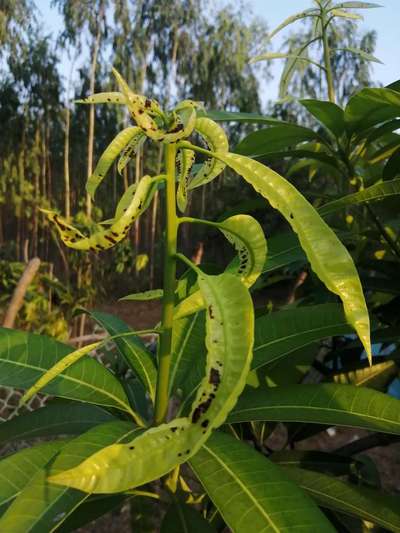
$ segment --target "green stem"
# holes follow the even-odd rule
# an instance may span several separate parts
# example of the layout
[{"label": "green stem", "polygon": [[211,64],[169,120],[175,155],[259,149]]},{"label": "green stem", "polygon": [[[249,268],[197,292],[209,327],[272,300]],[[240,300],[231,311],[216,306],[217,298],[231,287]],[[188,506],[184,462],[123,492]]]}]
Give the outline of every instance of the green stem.
[{"label": "green stem", "polygon": [[324,62],[326,78],[328,90],[328,97],[330,102],[335,103],[335,95],[333,79],[332,68],[330,56],[330,50],[327,31],[328,24],[326,23],[324,14],[321,14],[322,38],[323,48]]},{"label": "green stem", "polygon": [[164,254],[164,272],[161,329],[158,357],[159,365],[158,372],[155,405],[155,423],[160,424],[165,420],[168,408],[168,399],[169,379],[172,351],[172,337],[174,306],[174,297],[176,282],[176,261],[178,220],[176,214],[176,197],[175,174],[176,144],[171,143],[166,146],[165,156],[166,176],[166,242]]}]

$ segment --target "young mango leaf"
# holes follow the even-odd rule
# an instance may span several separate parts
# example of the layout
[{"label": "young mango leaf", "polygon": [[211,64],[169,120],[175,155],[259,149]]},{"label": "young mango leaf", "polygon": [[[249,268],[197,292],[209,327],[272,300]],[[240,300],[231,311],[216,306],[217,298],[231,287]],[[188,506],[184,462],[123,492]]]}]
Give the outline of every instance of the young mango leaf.
[{"label": "young mango leaf", "polygon": [[335,383],[342,384],[349,384],[359,386],[363,386],[379,390],[384,390],[388,385],[396,376],[398,373],[398,367],[394,361],[386,361],[384,362],[344,372],[340,372],[333,375],[332,378]]},{"label": "young mango leaf", "polygon": [[115,445],[107,447],[95,454],[75,468],[68,470],[50,478],[53,483],[70,486],[86,492],[102,493],[107,492],[118,492],[144,484],[162,476],[197,452],[209,436],[212,430],[223,423],[244,387],[251,360],[254,331],[254,313],[251,299],[247,290],[238,278],[229,274],[214,276],[199,274],[199,286],[207,306],[206,333],[207,359],[205,376],[200,386],[189,417],[177,418],[166,424],[151,428],[126,445]]},{"label": "young mango leaf", "polygon": [[323,206],[318,209],[319,214],[324,217],[346,207],[350,207],[372,201],[376,201],[395,196],[400,195],[400,179],[396,179],[377,183],[363,190],[343,197],[323,205]]},{"label": "young mango leaf", "polygon": [[303,11],[290,16],[287,18],[269,34],[270,41],[276,34],[289,25],[297,21],[307,17],[314,17],[318,16],[319,11],[315,8],[311,8]]},{"label": "young mango leaf", "polygon": [[[24,389],[28,389],[47,371],[57,362],[73,351],[71,347],[63,344],[43,335],[38,335],[0,327],[0,385]],[[58,397],[81,401],[115,408],[129,412],[129,402],[121,385],[111,372],[93,358],[87,358],[81,360],[61,374],[44,388],[44,392]]]},{"label": "young mango leaf", "polygon": [[155,290],[150,290],[142,292],[130,294],[119,299],[119,301],[143,301],[158,300],[162,298],[163,296],[163,289],[153,289]]},{"label": "young mango leaf", "polygon": [[54,365],[46,372],[24,393],[19,402],[19,407],[25,404],[36,394],[63,372],[86,355],[98,348],[101,342],[96,342],[73,351],[64,357]]},{"label": "young mango leaf", "polygon": [[345,131],[344,110],[337,105],[331,102],[312,99],[303,99],[299,102],[324,126],[337,137],[340,137]]},{"label": "young mango leaf", "polygon": [[331,14],[336,17],[352,19],[353,20],[363,20],[363,16],[354,13],[343,11],[339,9],[337,9],[333,8],[329,10],[330,14]]},{"label": "young mango leaf", "polygon": [[393,434],[400,434],[400,401],[382,393],[367,388],[348,385],[325,384],[311,385],[302,384],[283,387],[277,387],[266,390],[248,390],[241,397],[237,405],[228,418],[229,423],[259,420],[270,421],[313,423],[353,427]]},{"label": "young mango leaf", "polygon": [[274,126],[251,133],[240,142],[235,148],[235,153],[246,155],[253,157],[262,157],[270,152],[273,153],[291,147],[303,142],[316,139],[321,142],[320,136],[310,129],[301,126],[293,125],[284,125],[282,126]]},{"label": "young mango leaf", "polygon": [[4,422],[0,423],[0,444],[20,440],[28,440],[40,437],[56,436],[61,435],[74,435],[82,433],[86,431],[92,427],[102,423],[114,420],[115,418],[112,414],[99,406],[74,402],[52,402],[41,408],[22,414]]},{"label": "young mango leaf", "polygon": [[347,323],[341,306],[336,304],[320,304],[322,305],[299,307],[299,308],[274,312],[257,318],[255,324],[255,340],[253,353],[252,370],[270,364],[288,356],[300,348],[305,347],[321,339],[337,335],[345,335],[351,333],[351,328]]},{"label": "young mango leaf", "polygon": [[216,529],[204,518],[200,512],[191,506],[184,503],[178,500],[173,503],[168,509],[161,524],[160,533],[216,533]]},{"label": "young mango leaf", "polygon": [[342,47],[340,48],[335,48],[330,51],[333,53],[339,51],[351,52],[351,53],[359,56],[363,59],[367,61],[376,62],[382,64],[384,63],[371,54],[368,53],[363,50],[352,47]]},{"label": "young mango leaf", "polygon": [[179,210],[183,213],[186,211],[188,199],[188,193],[187,191],[190,172],[193,166],[195,159],[195,152],[192,150],[188,150],[184,149],[178,151],[176,163],[177,167],[177,178],[178,182],[177,197],[177,203]]},{"label": "young mango leaf", "polygon": [[[114,341],[120,354],[141,382],[149,394],[151,399],[154,400],[157,375],[155,362],[150,352],[148,351],[139,337],[133,335],[131,336],[123,336],[115,338]],[[86,313],[98,323],[110,336],[114,336],[130,332],[135,333],[124,321],[113,315],[98,311],[86,311]]]},{"label": "young mango leaf", "polygon": [[251,447],[227,434],[216,431],[190,461],[191,466],[229,528],[236,533],[254,533],[302,530],[306,531],[331,532],[335,531],[326,518],[310,498],[293,483],[289,479],[279,467]]},{"label": "young mango leaf", "polygon": [[18,533],[41,533],[55,530],[81,503],[85,501],[88,495],[76,490],[50,484],[47,479],[48,474],[55,474],[66,469],[74,467],[87,457],[106,446],[118,442],[123,442],[127,439],[130,440],[140,429],[127,422],[116,421],[97,426],[66,444],[62,449],[52,464],[38,472],[30,481],[10,506],[0,520],[0,531]]},{"label": "young mango leaf", "polygon": [[272,206],[280,211],[295,231],[314,271],[329,290],[338,295],[343,302],[346,318],[356,331],[367,353],[367,357],[371,360],[370,330],[368,313],[360,281],[353,261],[349,253],[332,230],[321,218],[312,206],[294,186],[277,173],[258,162],[239,155],[230,153],[215,155],[252,185],[256,191],[266,198]]},{"label": "young mango leaf", "polygon": [[40,210],[45,213],[51,222],[54,222],[62,240],[65,245],[71,248],[82,250],[102,251],[110,248],[125,238],[130,228],[134,222],[142,213],[146,209],[150,192],[154,189],[154,179],[149,176],[144,176],[139,183],[130,204],[124,212],[118,219],[114,219],[110,228],[98,231],[93,234],[89,237],[84,236],[55,212],[43,209]]},{"label": "young mango leaf", "polygon": [[[261,274],[266,260],[267,250],[266,240],[262,228],[255,218],[248,215],[235,215],[221,222],[207,222],[207,224],[218,228],[234,246],[238,253],[238,260],[232,262],[225,271],[238,276],[246,287],[252,286]],[[204,303],[201,297],[200,291],[196,291],[187,298],[178,304],[175,309],[175,318],[182,318],[204,308]]]},{"label": "young mango leaf", "polygon": [[0,514],[2,514],[10,504],[14,498],[18,496],[34,475],[41,470],[64,445],[66,441],[53,442],[43,443],[34,447],[21,450],[5,457],[0,460]]},{"label": "young mango leaf", "polygon": [[382,5],[374,3],[357,1],[345,1],[347,2],[342,2],[333,6],[331,6],[335,9],[342,9],[346,8],[353,9],[360,9],[377,8],[382,7]]},{"label": "young mango leaf", "polygon": [[[253,57],[249,62],[250,64],[253,63],[265,60],[278,59],[298,59],[298,56],[292,54],[280,53],[266,53]],[[312,64],[324,70],[323,66],[315,61],[307,57],[302,57],[302,61]]]},{"label": "young mango leaf", "polygon": [[123,105],[125,104],[125,98],[123,94],[119,92],[103,92],[94,94],[82,99],[75,100],[75,103],[84,104],[100,104],[107,103]]},{"label": "young mango leaf", "polygon": [[275,126],[285,124],[290,125],[291,123],[267,116],[254,113],[223,111],[216,110],[212,111],[208,110],[207,112],[198,111],[198,118],[206,117],[216,122],[227,122],[260,123],[271,125]]},{"label": "young mango leaf", "polygon": [[123,150],[118,161],[117,168],[119,174],[122,174],[122,172],[126,166],[137,153],[139,149],[143,144],[145,140],[145,136],[141,129],[137,128],[138,131],[128,143]]},{"label": "young mango leaf", "polygon": [[374,523],[392,532],[400,532],[400,515],[398,499],[396,496],[382,493],[373,489],[348,483],[329,475],[313,472],[302,468],[282,467],[287,475],[313,498],[314,498],[319,505],[361,518]]},{"label": "young mango leaf", "polygon": [[92,175],[88,179],[86,186],[87,193],[93,198],[98,187],[105,177],[108,171],[115,160],[126,147],[133,141],[135,145],[143,138],[143,133],[141,129],[137,127],[129,127],[119,132],[107,147],[101,156]]},{"label": "young mango leaf", "polygon": [[[211,151],[228,152],[229,148],[229,144],[224,130],[216,123],[208,118],[197,118],[195,124],[195,130],[205,142]],[[218,176],[225,169],[225,164],[212,157],[207,159],[190,182],[188,188],[190,190],[210,182]]]}]

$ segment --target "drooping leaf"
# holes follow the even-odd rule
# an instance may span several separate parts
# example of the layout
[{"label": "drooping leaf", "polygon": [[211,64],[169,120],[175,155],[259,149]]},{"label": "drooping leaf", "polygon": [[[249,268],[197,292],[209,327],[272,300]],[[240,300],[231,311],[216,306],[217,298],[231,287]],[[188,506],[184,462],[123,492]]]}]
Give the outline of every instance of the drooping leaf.
[{"label": "drooping leaf", "polygon": [[34,447],[21,450],[5,457],[0,460],[0,514],[2,514],[10,504],[14,498],[18,496],[34,475],[42,469],[53,457],[65,443],[64,441],[43,443]]},{"label": "drooping leaf", "polygon": [[93,198],[98,187],[105,177],[108,171],[115,160],[127,146],[132,141],[138,142],[142,138],[143,134],[139,127],[128,127],[121,131],[117,135],[106,148],[100,158],[92,175],[88,179],[86,186],[86,190],[91,197]]},{"label": "drooping leaf", "polygon": [[307,17],[314,17],[318,15],[318,10],[316,9],[311,8],[290,16],[287,18],[269,34],[269,39],[272,39],[276,34],[289,25],[290,25],[298,20],[300,20]]},{"label": "drooping leaf", "polygon": [[[38,335],[0,327],[0,384],[4,386],[26,389],[30,387],[48,370],[57,362],[74,350],[70,347],[43,335]],[[117,408],[126,411],[130,410],[126,395],[117,379],[104,367],[93,358],[87,358],[81,360],[61,374],[44,388],[43,392],[64,398]]]},{"label": "drooping leaf", "polygon": [[122,442],[133,437],[136,432],[141,432],[138,428],[134,427],[131,423],[116,421],[97,426],[67,444],[60,452],[51,466],[37,473],[25,487],[18,497],[14,501],[0,520],[0,531],[18,533],[41,533],[53,530],[60,524],[86,499],[88,495],[70,488],[55,485],[48,482],[47,476],[75,466],[87,457],[106,446],[116,442]]},{"label": "drooping leaf", "polygon": [[349,334],[351,330],[347,323],[341,306],[336,304],[320,304],[322,305],[300,307],[295,309],[274,312],[257,318],[255,324],[255,340],[253,354],[252,369],[256,369],[288,356],[295,351],[312,343],[327,337]]},{"label": "drooping leaf", "polygon": [[183,214],[186,210],[188,199],[188,184],[191,170],[193,166],[195,158],[195,152],[192,150],[188,150],[184,149],[178,151],[176,162],[177,168],[177,174],[178,186],[176,198],[177,200],[177,205],[180,210]]},{"label": "drooping leaf", "polygon": [[347,319],[357,332],[370,360],[371,355],[369,317],[358,274],[351,256],[332,230],[321,218],[315,210],[296,188],[277,173],[256,161],[240,155],[230,154],[217,154],[218,157],[253,186],[255,190],[267,199],[273,207],[279,210],[295,231],[314,271],[329,290],[335,293],[342,299]]},{"label": "drooping leaf", "polygon": [[392,434],[400,434],[400,401],[380,392],[371,389],[349,385],[324,384],[314,385],[295,385],[284,387],[277,387],[266,390],[248,390],[241,397],[237,405],[231,413],[228,419],[230,423],[254,420],[313,423],[355,427]]},{"label": "drooping leaf", "polygon": [[352,47],[341,47],[339,48],[335,48],[331,50],[332,52],[339,51],[351,52],[351,53],[359,56],[363,59],[367,61],[376,62],[382,64],[382,61],[381,61],[377,58],[371,54],[366,52],[363,50]]},{"label": "drooping leaf", "polygon": [[137,130],[136,134],[132,138],[124,148],[119,158],[117,166],[118,173],[122,175],[122,172],[126,166],[130,161],[137,153],[138,149],[142,146],[145,139],[145,135],[140,128],[136,128]]},{"label": "drooping leaf", "polygon": [[303,99],[299,101],[316,119],[337,137],[341,136],[345,132],[344,111],[339,106],[331,102],[312,99]]},{"label": "drooping leaf", "polygon": [[68,470],[50,478],[52,482],[77,488],[84,491],[97,493],[108,492],[117,492],[138,486],[159,478],[196,453],[209,436],[212,430],[223,423],[244,387],[251,360],[254,331],[254,313],[251,299],[247,290],[238,278],[229,274],[210,276],[200,273],[199,278],[199,286],[207,306],[206,336],[207,358],[205,375],[198,390],[189,417],[177,418],[166,424],[151,428],[130,443],[110,446],[95,454],[75,468]]},{"label": "drooping leaf", "polygon": [[161,289],[153,289],[155,290],[150,290],[142,292],[130,294],[119,299],[121,301],[142,301],[157,300],[162,298],[163,296],[163,290]]},{"label": "drooping leaf", "polygon": [[324,205],[318,209],[319,214],[324,217],[341,209],[347,207],[361,204],[366,202],[382,200],[389,197],[400,195],[400,179],[395,179],[389,181],[377,183],[365,189],[330,202]]},{"label": "drooping leaf", "polygon": [[[195,130],[205,142],[211,151],[227,152],[229,149],[229,144],[225,132],[221,126],[208,118],[196,118]],[[193,178],[189,183],[188,188],[190,190],[210,182],[218,176],[223,171],[225,167],[224,163],[212,157],[207,159]]]},{"label": "drooping leaf", "polygon": [[[288,53],[275,53],[264,53],[259,55],[252,58],[249,63],[253,63],[265,60],[280,59],[293,59],[298,60],[298,56]],[[315,61],[307,57],[302,57],[301,60],[314,65],[319,68],[324,69],[322,65]]]},{"label": "drooping leaf", "polygon": [[55,223],[57,229],[64,244],[69,247],[80,250],[85,250],[102,251],[110,248],[125,238],[130,228],[134,222],[142,213],[147,208],[149,195],[154,188],[154,179],[149,176],[144,176],[140,181],[131,200],[131,202],[119,218],[114,219],[111,227],[97,231],[89,237],[86,237],[67,222],[55,212],[43,209],[40,210],[45,213],[50,221]]},{"label": "drooping leaf", "polygon": [[22,414],[0,424],[0,444],[17,440],[26,440],[41,437],[64,435],[73,435],[82,433],[94,426],[115,419],[113,415],[101,407],[94,405],[71,402],[54,402],[34,411]]},{"label": "drooping leaf", "polygon": [[160,528],[160,533],[216,533],[216,531],[212,525],[203,517],[199,511],[188,505],[180,501],[175,501],[168,509]]},{"label": "drooping leaf", "polygon": [[393,532],[400,532],[400,511],[397,497],[389,494],[385,494],[373,489],[348,483],[329,475],[319,473],[299,468],[283,467],[287,475],[311,496],[314,498],[319,505],[343,512],[377,524]]},{"label": "drooping leaf", "polygon": [[246,533],[250,530],[255,533],[303,530],[306,531],[333,532],[333,528],[317,507],[296,485],[290,482],[285,474],[273,463],[249,446],[227,434],[216,431],[190,461],[191,466],[230,529],[236,533]]},{"label": "drooping leaf", "polygon": [[154,400],[157,374],[154,359],[142,342],[139,337],[133,335],[134,331],[123,321],[114,315],[98,311],[93,310],[86,313],[92,318],[112,336],[132,332],[132,335],[115,338],[114,341],[120,354],[147,390],[152,400]]}]

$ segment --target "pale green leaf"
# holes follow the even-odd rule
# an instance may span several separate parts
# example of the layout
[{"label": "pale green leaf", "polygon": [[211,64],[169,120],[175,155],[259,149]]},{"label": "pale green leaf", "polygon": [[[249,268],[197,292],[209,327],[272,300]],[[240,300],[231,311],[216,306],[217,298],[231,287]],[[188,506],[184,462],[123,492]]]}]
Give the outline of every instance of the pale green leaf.
[{"label": "pale green leaf", "polygon": [[343,11],[339,9],[331,9],[330,12],[334,16],[342,18],[346,18],[354,20],[363,20],[363,16],[354,13]]},{"label": "pale green leaf", "polygon": [[289,25],[297,21],[307,17],[314,17],[318,16],[318,11],[317,9],[313,9],[311,8],[290,16],[287,18],[269,34],[269,39],[272,39],[276,34]]},{"label": "pale green leaf", "polygon": [[367,61],[376,62],[382,64],[384,64],[380,60],[371,54],[366,52],[366,51],[352,47],[339,47],[341,48],[337,48],[331,49],[332,54],[333,53],[337,51],[346,51],[359,56],[363,59]]},{"label": "pale green leaf", "polygon": [[163,290],[161,289],[153,289],[155,290],[150,290],[142,292],[130,294],[119,299],[119,301],[141,301],[158,300],[162,298],[163,296]]}]

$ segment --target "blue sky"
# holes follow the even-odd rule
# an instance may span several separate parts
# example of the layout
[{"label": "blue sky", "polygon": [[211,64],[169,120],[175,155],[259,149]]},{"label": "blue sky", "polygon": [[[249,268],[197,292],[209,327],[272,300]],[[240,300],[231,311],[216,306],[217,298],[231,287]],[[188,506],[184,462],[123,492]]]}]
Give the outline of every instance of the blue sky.
[{"label": "blue sky", "polygon": [[[358,10],[364,17],[364,21],[360,23],[360,29],[365,30],[373,29],[377,31],[377,45],[375,54],[384,64],[373,63],[373,79],[385,85],[400,78],[400,55],[398,51],[400,28],[400,0],[376,0],[382,7],[378,9]],[[265,19],[271,30],[287,17],[294,13],[310,7],[312,0],[247,0],[246,4],[250,6],[254,14]],[[61,19],[56,10],[50,8],[50,0],[36,0],[36,4],[42,13],[46,30],[50,32],[58,32],[62,25]],[[277,96],[278,82],[282,64],[278,59],[273,65],[273,71],[274,79],[266,85],[268,99],[274,100]],[[64,76],[68,70],[68,63],[65,57],[63,63]],[[277,36],[275,40],[274,49],[279,48],[280,40]],[[224,0],[217,0],[221,4],[227,2]],[[286,35],[284,30],[281,35]]]}]

